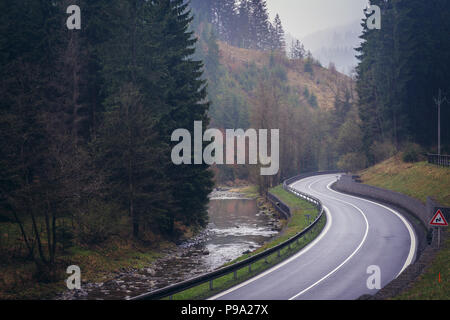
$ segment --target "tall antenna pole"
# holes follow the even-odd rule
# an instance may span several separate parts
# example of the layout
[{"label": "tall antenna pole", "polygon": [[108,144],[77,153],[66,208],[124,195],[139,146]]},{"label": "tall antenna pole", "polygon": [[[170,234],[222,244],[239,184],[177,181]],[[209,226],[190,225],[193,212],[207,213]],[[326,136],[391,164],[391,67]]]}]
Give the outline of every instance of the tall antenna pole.
[{"label": "tall antenna pole", "polygon": [[444,103],[448,102],[447,98],[446,97],[442,97],[442,94],[441,89],[439,89],[438,98],[434,98],[435,104],[437,105],[438,109],[438,155],[442,154],[441,153],[441,120],[440,122],[441,114],[441,105]]}]

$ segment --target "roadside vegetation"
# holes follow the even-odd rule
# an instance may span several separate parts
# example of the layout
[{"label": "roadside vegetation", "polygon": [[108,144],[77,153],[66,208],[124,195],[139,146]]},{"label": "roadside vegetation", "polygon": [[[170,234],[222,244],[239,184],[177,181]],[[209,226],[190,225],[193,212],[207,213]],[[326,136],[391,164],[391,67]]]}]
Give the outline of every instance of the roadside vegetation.
[{"label": "roadside vegetation", "polygon": [[[65,279],[69,276],[65,273],[67,266],[75,264],[79,266],[82,271],[82,279],[83,283],[103,282],[110,279],[115,272],[122,269],[137,268],[144,268],[163,256],[166,251],[173,249],[175,245],[168,241],[161,241],[158,247],[153,247],[135,242],[114,237],[100,245],[94,246],[82,246],[78,245],[72,246],[61,253],[56,267],[58,271],[55,276],[59,281],[35,281],[40,277],[36,272],[34,262],[23,258],[14,257],[10,258],[5,254],[6,248],[2,246],[0,254],[2,258],[0,262],[0,300],[33,299],[52,299],[60,293],[67,290]],[[0,230],[4,243],[7,233],[12,239],[15,235],[11,233],[12,228],[0,223]]]},{"label": "roadside vegetation", "polygon": [[[209,282],[182,292],[173,296],[173,300],[188,300],[205,299],[245,281],[279,263],[297,252],[315,239],[320,233],[325,225],[326,221],[324,216],[313,230],[300,239],[298,243],[293,243],[290,248],[287,247],[280,251],[280,257],[276,252],[270,256],[265,260],[263,259],[251,265],[251,271],[247,266],[237,271],[237,279],[234,279],[233,273],[229,274],[217,279],[213,283],[213,290],[211,290]],[[245,254],[233,261],[227,264],[228,265],[241,261],[251,256],[273,247],[287,240],[306,228],[309,224],[306,215],[310,215],[312,222],[317,216],[318,212],[314,206],[284,190],[281,185],[269,190],[290,207],[293,216],[287,222],[285,227],[280,235],[249,254]]]},{"label": "roadside vegetation", "polygon": [[[450,207],[450,169],[436,166],[423,162],[408,163],[403,161],[402,155],[398,155],[376,165],[366,170],[361,171],[361,178],[363,183],[395,191],[400,192],[418,199],[425,203],[427,196],[431,196],[444,206]],[[426,270],[412,286],[394,299],[401,299],[399,300],[424,299],[448,299],[450,295],[450,239],[448,236],[448,228],[444,228],[440,231],[445,233],[445,242],[441,244],[441,249],[436,256],[431,264]]]},{"label": "roadside vegetation", "polygon": [[205,228],[208,218],[208,196],[214,186],[213,175],[208,166],[175,165],[171,160],[171,135],[177,128],[191,128],[194,120],[206,121],[209,107],[203,74],[203,64],[193,58],[196,40],[189,28],[192,20],[188,6],[183,0],[165,1],[78,1],[84,12],[102,12],[83,16],[83,32],[68,33],[64,23],[67,1],[1,1],[0,18],[0,77],[3,81],[0,90],[0,204],[0,298],[37,298],[31,290],[46,296],[45,288],[63,288],[66,268],[72,263],[83,268],[82,276],[106,270],[135,264],[135,256],[151,261],[154,252],[165,242],[175,242],[184,236],[184,230]]}]

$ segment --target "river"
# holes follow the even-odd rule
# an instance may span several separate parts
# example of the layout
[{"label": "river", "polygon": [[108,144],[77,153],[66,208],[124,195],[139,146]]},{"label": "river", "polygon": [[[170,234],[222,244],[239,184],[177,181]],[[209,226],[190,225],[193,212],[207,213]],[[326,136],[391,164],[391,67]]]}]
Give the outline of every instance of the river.
[{"label": "river", "polygon": [[177,249],[147,268],[138,270],[134,269],[118,272],[113,278],[103,283],[93,283],[83,284],[82,289],[63,293],[58,299],[121,299],[131,297],[191,278],[197,275],[211,271],[259,247],[279,233],[280,226],[277,218],[268,210],[261,211],[258,207],[256,199],[247,199],[238,194],[220,192],[214,194],[211,198],[208,211],[209,217],[209,223],[206,229],[195,238],[178,245]]},{"label": "river", "polygon": [[237,258],[245,252],[252,251],[258,247],[278,233],[272,224],[274,221],[270,219],[267,215],[260,213],[257,206],[256,200],[246,199],[222,199],[220,200],[211,200],[209,210],[210,222],[206,230],[207,238],[199,247],[204,247],[205,252],[210,254],[203,255],[202,259],[206,269],[212,270],[217,268],[228,262]]}]

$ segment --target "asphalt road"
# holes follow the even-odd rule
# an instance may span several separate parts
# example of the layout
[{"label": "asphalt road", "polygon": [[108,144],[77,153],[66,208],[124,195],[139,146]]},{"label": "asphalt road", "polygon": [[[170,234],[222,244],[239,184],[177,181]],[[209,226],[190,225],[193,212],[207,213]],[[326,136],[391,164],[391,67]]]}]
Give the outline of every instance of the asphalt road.
[{"label": "asphalt road", "polygon": [[321,175],[307,178],[292,184],[293,188],[319,198],[326,209],[327,223],[321,234],[309,245],[292,257],[261,274],[247,281],[211,298],[226,300],[340,300],[355,299],[364,294],[375,294],[378,290],[368,288],[367,281],[374,271],[368,272],[368,266],[378,266],[381,274],[381,288],[393,280],[410,264],[414,262],[417,244],[415,233],[409,222],[396,211],[375,202],[337,192],[328,187],[336,180],[336,175]]}]

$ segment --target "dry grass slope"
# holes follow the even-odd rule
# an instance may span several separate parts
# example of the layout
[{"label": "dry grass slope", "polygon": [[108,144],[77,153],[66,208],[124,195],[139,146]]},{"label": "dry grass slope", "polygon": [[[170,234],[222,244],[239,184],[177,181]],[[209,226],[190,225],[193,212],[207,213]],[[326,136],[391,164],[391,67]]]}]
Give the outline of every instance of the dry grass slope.
[{"label": "dry grass slope", "polygon": [[361,172],[361,177],[364,183],[388,189],[395,190],[421,200],[424,204],[428,195],[432,197],[445,206],[450,206],[450,169],[429,164],[425,162],[411,163],[406,163],[401,160],[401,156],[398,155]]},{"label": "dry grass slope", "polygon": [[[284,57],[279,56],[278,59],[283,62],[288,71],[288,85],[298,92],[299,97],[303,97],[303,93],[306,86],[310,92],[317,96],[318,105],[321,109],[328,110],[333,109],[334,99],[335,95],[338,90],[338,84],[346,83],[347,87],[351,87],[353,80],[347,76],[336,71],[329,70],[325,68],[316,65],[312,65],[313,71],[312,73],[305,72],[305,62],[301,60],[290,60]],[[221,63],[227,67],[230,72],[238,72],[250,63],[254,63],[257,67],[261,68],[269,64],[270,52],[265,52],[253,50],[234,47],[219,41]]]},{"label": "dry grass slope", "polygon": [[[450,206],[450,168],[444,168],[431,165],[425,162],[411,163],[405,163],[401,161],[401,156],[398,155],[375,166],[361,172],[362,181],[367,184],[403,193],[425,202],[427,196],[431,196],[440,202],[443,206]],[[412,287],[401,294],[396,299],[406,300],[415,299],[425,300],[434,299],[439,299],[446,300],[450,299],[450,241],[447,228],[446,233],[446,241],[432,263],[413,285]]]}]

